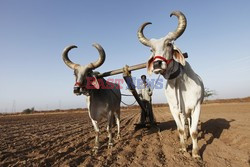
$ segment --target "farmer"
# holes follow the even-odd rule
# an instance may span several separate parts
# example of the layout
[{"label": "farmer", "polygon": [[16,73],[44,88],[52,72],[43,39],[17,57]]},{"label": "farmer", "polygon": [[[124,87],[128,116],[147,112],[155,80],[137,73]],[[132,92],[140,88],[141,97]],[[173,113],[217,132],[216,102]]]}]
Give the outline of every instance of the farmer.
[{"label": "farmer", "polygon": [[151,99],[152,93],[152,91],[149,84],[146,81],[146,76],[144,75],[141,76],[142,83],[139,88],[139,96],[143,103],[145,107],[146,111],[146,113],[144,113],[142,109],[141,114],[141,124],[145,124],[146,118],[146,117],[150,117],[149,118],[150,123],[153,123],[154,119],[153,121],[152,105],[151,103],[152,101],[152,97]]}]

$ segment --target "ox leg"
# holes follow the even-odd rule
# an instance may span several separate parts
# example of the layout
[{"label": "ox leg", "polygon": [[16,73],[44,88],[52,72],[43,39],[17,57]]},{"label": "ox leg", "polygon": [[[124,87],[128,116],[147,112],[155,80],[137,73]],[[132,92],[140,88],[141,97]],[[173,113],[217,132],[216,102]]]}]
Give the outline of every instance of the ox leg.
[{"label": "ox leg", "polygon": [[95,143],[94,150],[93,150],[95,153],[96,154],[99,148],[99,130],[100,132],[98,125],[97,121],[96,121],[92,119],[91,120],[94,127],[95,133],[96,133],[95,136]]},{"label": "ox leg", "polygon": [[180,113],[180,117],[181,123],[184,128],[184,134],[183,135],[185,144],[187,141],[187,135],[188,131],[187,133],[186,121],[186,117],[185,113],[181,112],[183,113]]},{"label": "ox leg", "polygon": [[113,116],[114,116],[111,111],[110,111],[108,115],[108,123],[107,127],[108,137],[109,138],[108,143],[108,148],[112,148],[113,145],[112,140],[112,130],[113,120]]},{"label": "ox leg", "polygon": [[171,108],[171,112],[174,119],[176,123],[178,132],[179,134],[180,142],[181,146],[180,150],[181,152],[185,152],[187,151],[186,146],[184,135],[184,132],[185,130],[180,117],[181,117],[179,110],[174,108]]},{"label": "ox leg", "polygon": [[197,158],[199,159],[201,158],[199,154],[199,150],[197,141],[198,133],[198,125],[200,113],[200,106],[199,104],[195,107],[194,111],[191,116],[191,121],[189,119],[189,122],[191,122],[190,130],[190,135],[192,139],[192,154],[193,158]]},{"label": "ox leg", "polygon": [[114,113],[116,121],[117,127],[117,139],[120,139],[120,113],[119,115],[120,111],[119,109],[119,111]]}]

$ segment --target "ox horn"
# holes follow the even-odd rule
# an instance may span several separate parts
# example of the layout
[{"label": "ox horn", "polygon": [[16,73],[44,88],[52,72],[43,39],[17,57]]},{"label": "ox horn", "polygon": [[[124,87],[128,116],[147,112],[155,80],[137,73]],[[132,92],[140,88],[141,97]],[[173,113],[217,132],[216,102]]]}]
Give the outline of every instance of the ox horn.
[{"label": "ox horn", "polygon": [[138,30],[137,35],[140,42],[146,46],[151,47],[151,43],[149,39],[148,39],[144,36],[143,31],[146,26],[153,23],[149,22],[145,22],[147,23],[142,24]]},{"label": "ox horn", "polygon": [[101,45],[100,45],[96,43],[95,42],[92,46],[96,48],[98,50],[99,54],[99,58],[98,60],[94,62],[89,64],[88,67],[88,68],[93,69],[100,67],[104,62],[106,57],[105,52]]},{"label": "ox horn", "polygon": [[171,18],[174,14],[178,19],[178,25],[175,31],[173,32],[171,32],[170,36],[168,37],[168,41],[169,39],[171,40],[175,40],[182,35],[185,30],[187,25],[187,21],[185,15],[181,12],[179,11],[175,11],[171,13],[170,16]]},{"label": "ox horn", "polygon": [[65,64],[70,68],[74,70],[78,65],[79,67],[79,64],[76,64],[71,61],[68,57],[68,53],[71,49],[76,48],[78,47],[74,45],[70,46],[69,46],[65,48],[62,54],[62,57]]}]

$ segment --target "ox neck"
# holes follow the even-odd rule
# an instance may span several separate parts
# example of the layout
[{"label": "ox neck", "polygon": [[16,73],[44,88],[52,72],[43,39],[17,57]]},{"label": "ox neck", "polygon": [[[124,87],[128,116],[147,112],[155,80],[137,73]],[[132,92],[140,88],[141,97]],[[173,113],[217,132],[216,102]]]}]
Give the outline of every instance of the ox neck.
[{"label": "ox neck", "polygon": [[[98,89],[92,88],[86,88],[86,86],[82,86],[81,89],[81,91],[82,95],[89,96],[90,96],[94,93],[98,93],[103,90],[101,89],[103,88]],[[102,85],[100,86],[106,86],[107,84],[106,83],[107,81],[102,77],[98,78],[97,77],[98,81],[97,81],[100,85],[99,81],[101,81]]]},{"label": "ox neck", "polygon": [[174,61],[173,60],[174,64],[173,67],[169,75],[163,74],[164,78],[168,80],[172,80],[175,79],[182,73],[183,67],[181,64]]},{"label": "ox neck", "polygon": [[107,81],[102,77],[97,78],[98,81],[97,81],[100,85],[100,89],[96,89],[94,88],[90,89],[84,88],[83,91],[84,89],[83,95],[88,96],[90,96],[96,93],[98,94],[102,91],[104,90],[102,89],[106,89],[108,85],[107,86]]},{"label": "ox neck", "polygon": [[178,67],[176,71],[171,74],[168,79],[169,80],[171,80],[177,78],[180,74],[182,70],[183,66],[179,63],[178,62]]}]

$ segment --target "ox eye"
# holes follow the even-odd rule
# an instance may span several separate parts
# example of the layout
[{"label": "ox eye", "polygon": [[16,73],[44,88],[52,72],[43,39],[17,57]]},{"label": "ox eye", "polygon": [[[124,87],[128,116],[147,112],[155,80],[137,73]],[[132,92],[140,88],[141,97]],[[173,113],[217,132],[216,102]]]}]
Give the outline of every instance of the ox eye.
[{"label": "ox eye", "polygon": [[170,47],[173,45],[171,43],[167,43],[167,46]]},{"label": "ox eye", "polygon": [[154,51],[151,47],[150,51],[153,52]]}]

